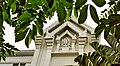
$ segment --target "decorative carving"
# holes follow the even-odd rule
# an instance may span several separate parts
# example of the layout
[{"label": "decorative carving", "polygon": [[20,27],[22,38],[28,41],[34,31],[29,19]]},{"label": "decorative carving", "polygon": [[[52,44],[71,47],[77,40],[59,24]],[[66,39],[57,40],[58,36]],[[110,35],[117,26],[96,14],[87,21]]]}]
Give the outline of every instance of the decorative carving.
[{"label": "decorative carving", "polygon": [[62,39],[61,41],[62,43],[61,42],[61,47],[71,47],[71,39],[68,37],[66,37]]}]

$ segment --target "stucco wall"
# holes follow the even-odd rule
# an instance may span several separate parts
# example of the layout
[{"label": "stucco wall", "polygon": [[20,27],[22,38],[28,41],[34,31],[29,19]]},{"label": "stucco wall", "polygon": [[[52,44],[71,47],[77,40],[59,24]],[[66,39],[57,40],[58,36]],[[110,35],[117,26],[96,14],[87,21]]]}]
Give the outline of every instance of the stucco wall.
[{"label": "stucco wall", "polygon": [[54,54],[54,52],[52,55],[51,62],[50,66],[62,66],[73,65],[78,64],[74,62],[74,58],[79,55],[77,54],[79,53],[75,52],[73,53],[60,53],[56,54],[58,53]]}]

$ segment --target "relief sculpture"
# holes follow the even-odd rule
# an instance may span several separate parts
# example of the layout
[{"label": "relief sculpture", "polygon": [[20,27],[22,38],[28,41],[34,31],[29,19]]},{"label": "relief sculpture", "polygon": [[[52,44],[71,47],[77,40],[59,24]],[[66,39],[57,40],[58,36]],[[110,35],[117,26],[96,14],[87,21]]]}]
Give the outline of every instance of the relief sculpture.
[{"label": "relief sculpture", "polygon": [[61,47],[71,47],[71,39],[68,37],[66,37],[62,39]]}]

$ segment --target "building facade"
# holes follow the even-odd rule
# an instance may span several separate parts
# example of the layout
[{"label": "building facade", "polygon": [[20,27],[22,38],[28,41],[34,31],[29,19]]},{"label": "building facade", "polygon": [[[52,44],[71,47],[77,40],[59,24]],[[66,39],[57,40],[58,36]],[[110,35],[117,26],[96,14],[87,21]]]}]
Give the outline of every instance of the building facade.
[{"label": "building facade", "polygon": [[92,41],[96,41],[94,34],[94,29],[85,24],[78,24],[77,20],[75,18],[71,18],[70,20],[63,23],[56,22],[44,30],[46,33],[44,37],[40,36],[42,35],[37,35],[35,42],[36,48],[35,50],[23,50],[16,53],[16,56],[10,56],[6,58],[6,61],[4,61],[0,62],[0,66],[78,66],[78,64],[74,62],[74,58],[78,56],[80,54],[91,52],[93,51],[92,46],[91,48],[90,44]]}]

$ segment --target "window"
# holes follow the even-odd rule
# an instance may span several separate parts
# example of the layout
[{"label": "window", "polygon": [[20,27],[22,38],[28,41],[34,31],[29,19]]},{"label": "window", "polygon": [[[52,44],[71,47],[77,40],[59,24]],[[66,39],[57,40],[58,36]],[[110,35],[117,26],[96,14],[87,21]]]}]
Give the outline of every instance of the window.
[{"label": "window", "polygon": [[17,63],[15,64],[12,65],[14,66],[18,66],[20,64]]},{"label": "window", "polygon": [[74,66],[72,65],[65,65],[68,66]]},{"label": "window", "polygon": [[25,66],[27,64],[25,63],[15,63],[17,64],[13,64],[13,66]]},{"label": "window", "polygon": [[21,63],[20,66],[25,66],[27,64],[25,63]]}]

